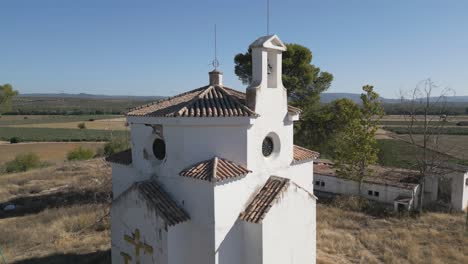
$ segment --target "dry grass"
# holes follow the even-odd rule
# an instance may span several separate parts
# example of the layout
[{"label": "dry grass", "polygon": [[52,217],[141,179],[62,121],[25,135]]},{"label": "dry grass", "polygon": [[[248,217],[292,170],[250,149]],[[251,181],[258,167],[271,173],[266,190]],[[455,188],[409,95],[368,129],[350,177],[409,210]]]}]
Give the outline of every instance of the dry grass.
[{"label": "dry grass", "polygon": [[468,236],[464,234],[464,214],[450,214],[428,213],[418,218],[409,217],[380,219],[361,213],[347,211],[333,207],[319,204],[317,208],[317,245],[318,263],[446,263],[468,263]]},{"label": "dry grass", "polygon": [[5,163],[14,159],[16,155],[25,153],[32,152],[38,155],[41,159],[41,161],[52,162],[62,161],[66,160],[67,153],[72,150],[80,146],[84,148],[89,149],[95,151],[99,148],[103,147],[105,143],[103,142],[42,142],[38,143],[28,143],[6,144],[0,144],[0,165]]},{"label": "dry grass", "polygon": [[92,252],[100,252],[108,250],[110,246],[109,220],[106,216],[109,210],[110,188],[110,167],[101,159],[82,162],[68,162],[58,166],[45,168],[17,174],[0,175],[0,204],[15,204],[18,208],[12,212],[0,212],[0,244],[3,250],[7,262],[24,261],[34,263],[59,263],[78,256],[97,257],[93,255],[83,255]]},{"label": "dry grass", "polygon": [[125,118],[116,118],[114,119],[106,119],[91,121],[87,121],[83,122],[83,121],[74,122],[48,123],[30,124],[16,125],[12,125],[12,127],[24,127],[45,128],[59,128],[74,129],[78,129],[78,124],[83,123],[85,124],[86,129],[107,130],[126,130],[127,128],[125,125],[126,121]]}]

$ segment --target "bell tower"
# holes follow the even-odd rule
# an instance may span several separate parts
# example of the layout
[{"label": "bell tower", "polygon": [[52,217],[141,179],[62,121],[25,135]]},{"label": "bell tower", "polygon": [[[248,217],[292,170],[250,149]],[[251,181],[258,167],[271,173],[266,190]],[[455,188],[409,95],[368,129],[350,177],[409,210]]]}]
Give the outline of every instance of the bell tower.
[{"label": "bell tower", "polygon": [[[247,103],[249,107],[258,113],[262,111],[259,108],[262,103],[260,101],[276,99],[281,100],[285,91],[282,81],[282,54],[287,48],[277,35],[269,35],[258,38],[250,46],[252,53],[252,82],[247,89]],[[287,101],[282,102],[287,106]],[[271,89],[276,91],[267,91]],[[278,94],[278,96],[274,96],[273,94]]]}]

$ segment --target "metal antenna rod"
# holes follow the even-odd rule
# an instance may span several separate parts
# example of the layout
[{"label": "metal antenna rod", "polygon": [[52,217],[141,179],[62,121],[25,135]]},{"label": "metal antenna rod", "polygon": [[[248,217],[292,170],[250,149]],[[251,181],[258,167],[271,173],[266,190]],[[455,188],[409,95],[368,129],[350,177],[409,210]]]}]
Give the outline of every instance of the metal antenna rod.
[{"label": "metal antenna rod", "polygon": [[214,26],[214,59],[212,63],[212,64],[216,71],[218,67],[219,66],[219,62],[217,58],[217,32],[216,23]]},{"label": "metal antenna rod", "polygon": [[267,0],[267,35],[269,35],[269,14],[270,16],[269,11],[270,13],[269,8],[270,10],[269,5],[269,0]]}]

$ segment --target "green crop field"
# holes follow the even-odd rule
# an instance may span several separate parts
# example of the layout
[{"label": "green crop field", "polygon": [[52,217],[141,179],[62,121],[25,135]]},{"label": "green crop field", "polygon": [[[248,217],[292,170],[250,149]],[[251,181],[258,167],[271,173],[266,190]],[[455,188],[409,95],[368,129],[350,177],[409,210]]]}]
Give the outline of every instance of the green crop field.
[{"label": "green crop field", "polygon": [[122,117],[118,115],[4,115],[0,117],[0,126],[25,125],[54,123],[71,122],[85,121],[94,120],[109,119]]},{"label": "green crop field", "polygon": [[[449,135],[468,135],[468,127],[444,127],[439,130],[435,131],[434,133],[438,134]],[[382,128],[384,129],[393,132],[397,134],[409,134],[409,130],[410,131],[408,127],[398,127],[386,126]],[[414,127],[412,128],[413,134],[423,134],[424,132],[424,128],[422,127]]]},{"label": "green crop field", "polygon": [[0,140],[8,141],[13,137],[18,137],[20,141],[37,142],[57,142],[80,141],[109,141],[113,137],[128,137],[128,131],[90,130],[92,129],[72,129],[50,128],[29,128],[7,127],[0,127]]},{"label": "green crop field", "polygon": [[[417,162],[417,158],[422,156],[423,148],[416,146],[404,141],[396,139],[378,139],[379,155],[379,164],[383,166],[395,167],[409,169],[415,169]],[[468,161],[459,159],[448,155],[441,154],[440,158],[450,163],[454,163],[459,164],[468,165]]]}]

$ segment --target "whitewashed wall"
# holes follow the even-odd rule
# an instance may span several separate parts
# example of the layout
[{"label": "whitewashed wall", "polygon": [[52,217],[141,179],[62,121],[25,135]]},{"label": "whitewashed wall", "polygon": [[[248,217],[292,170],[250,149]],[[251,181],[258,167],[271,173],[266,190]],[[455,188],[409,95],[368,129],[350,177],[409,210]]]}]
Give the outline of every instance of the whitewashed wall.
[{"label": "whitewashed wall", "polygon": [[283,193],[281,198],[275,203],[266,216],[262,223],[263,243],[263,263],[274,264],[294,263],[295,264],[312,264],[316,262],[316,200],[312,195],[300,188],[291,184],[287,190]]},{"label": "whitewashed wall", "polygon": [[139,173],[134,169],[132,165],[126,166],[128,165],[115,164],[117,163],[111,163],[112,173],[112,183],[113,199],[117,198],[120,194],[129,188],[132,184],[136,182],[145,180],[149,178],[149,175],[144,175],[146,174]]},{"label": "whitewashed wall", "polygon": [[262,263],[267,264],[267,262],[263,262],[263,232],[261,224],[256,224],[242,221],[243,231],[244,243],[243,247],[244,251],[244,262],[241,263],[250,264],[257,264]]}]

